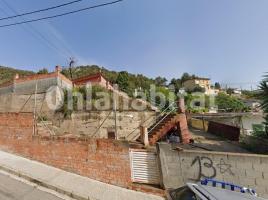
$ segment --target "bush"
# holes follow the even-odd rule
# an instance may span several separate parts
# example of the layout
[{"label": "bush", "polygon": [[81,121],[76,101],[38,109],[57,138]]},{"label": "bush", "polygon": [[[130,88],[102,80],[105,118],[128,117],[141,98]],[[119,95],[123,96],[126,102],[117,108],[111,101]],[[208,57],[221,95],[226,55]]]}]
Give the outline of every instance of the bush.
[{"label": "bush", "polygon": [[252,125],[253,131],[253,136],[260,137],[267,137],[268,138],[266,134],[265,133],[265,129],[263,124],[254,124]]},{"label": "bush", "polygon": [[249,108],[240,100],[236,97],[228,95],[224,93],[220,93],[216,98],[216,103],[218,107],[218,109],[223,110],[227,112],[244,112],[248,110]]}]

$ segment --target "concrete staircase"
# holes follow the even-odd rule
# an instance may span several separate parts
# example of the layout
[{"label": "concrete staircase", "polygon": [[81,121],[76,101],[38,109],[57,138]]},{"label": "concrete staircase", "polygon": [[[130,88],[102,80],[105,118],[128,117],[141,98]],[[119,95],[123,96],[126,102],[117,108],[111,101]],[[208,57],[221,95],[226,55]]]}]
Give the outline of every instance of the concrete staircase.
[{"label": "concrete staircase", "polygon": [[158,120],[157,121],[157,122],[150,127],[148,129],[149,144],[152,145],[156,144],[159,140],[163,137],[172,129],[176,127],[178,128],[181,136],[182,143],[186,144],[187,142],[188,144],[191,137],[188,130],[187,122],[185,114],[174,113],[170,113],[172,114],[165,115]]}]

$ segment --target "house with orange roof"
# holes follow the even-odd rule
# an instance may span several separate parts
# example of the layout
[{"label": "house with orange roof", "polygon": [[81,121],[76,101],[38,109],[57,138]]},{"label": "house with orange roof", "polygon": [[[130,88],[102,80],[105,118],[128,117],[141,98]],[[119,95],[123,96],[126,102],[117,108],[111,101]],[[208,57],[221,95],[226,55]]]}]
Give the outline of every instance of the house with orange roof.
[{"label": "house with orange roof", "polygon": [[81,87],[79,86],[84,86],[90,83],[92,85],[98,85],[103,87],[109,90],[114,90],[114,89],[110,82],[105,78],[101,72],[99,72],[99,73],[91,75],[81,77],[73,80],[73,84],[76,86]]}]

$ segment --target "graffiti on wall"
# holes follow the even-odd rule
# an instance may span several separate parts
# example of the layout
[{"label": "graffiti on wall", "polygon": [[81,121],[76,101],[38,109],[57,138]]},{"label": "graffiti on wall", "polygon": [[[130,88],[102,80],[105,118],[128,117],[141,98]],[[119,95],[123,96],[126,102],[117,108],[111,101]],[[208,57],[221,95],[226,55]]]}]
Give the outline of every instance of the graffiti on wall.
[{"label": "graffiti on wall", "polygon": [[227,173],[231,175],[235,175],[234,174],[232,171],[232,165],[225,162],[224,159],[221,159],[219,163],[214,163],[212,159],[208,157],[204,156],[198,156],[194,158],[191,164],[191,167],[196,166],[198,167],[198,174],[197,178],[191,180],[199,181],[203,178],[214,178],[218,175],[216,174],[219,173],[223,174]]}]

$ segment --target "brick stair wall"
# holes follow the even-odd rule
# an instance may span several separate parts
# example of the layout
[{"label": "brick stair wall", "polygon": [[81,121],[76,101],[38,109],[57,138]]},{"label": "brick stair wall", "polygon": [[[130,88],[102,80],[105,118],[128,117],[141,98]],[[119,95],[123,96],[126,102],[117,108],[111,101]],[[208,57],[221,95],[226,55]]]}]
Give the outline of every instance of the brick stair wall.
[{"label": "brick stair wall", "polygon": [[171,115],[166,118],[159,124],[155,127],[149,135],[149,141],[150,145],[152,145],[156,144],[156,142],[164,136],[173,128],[177,126],[180,130],[181,134],[181,139],[183,144],[189,143],[189,141],[191,137],[188,130],[187,122],[185,114],[174,114],[176,115]]}]

